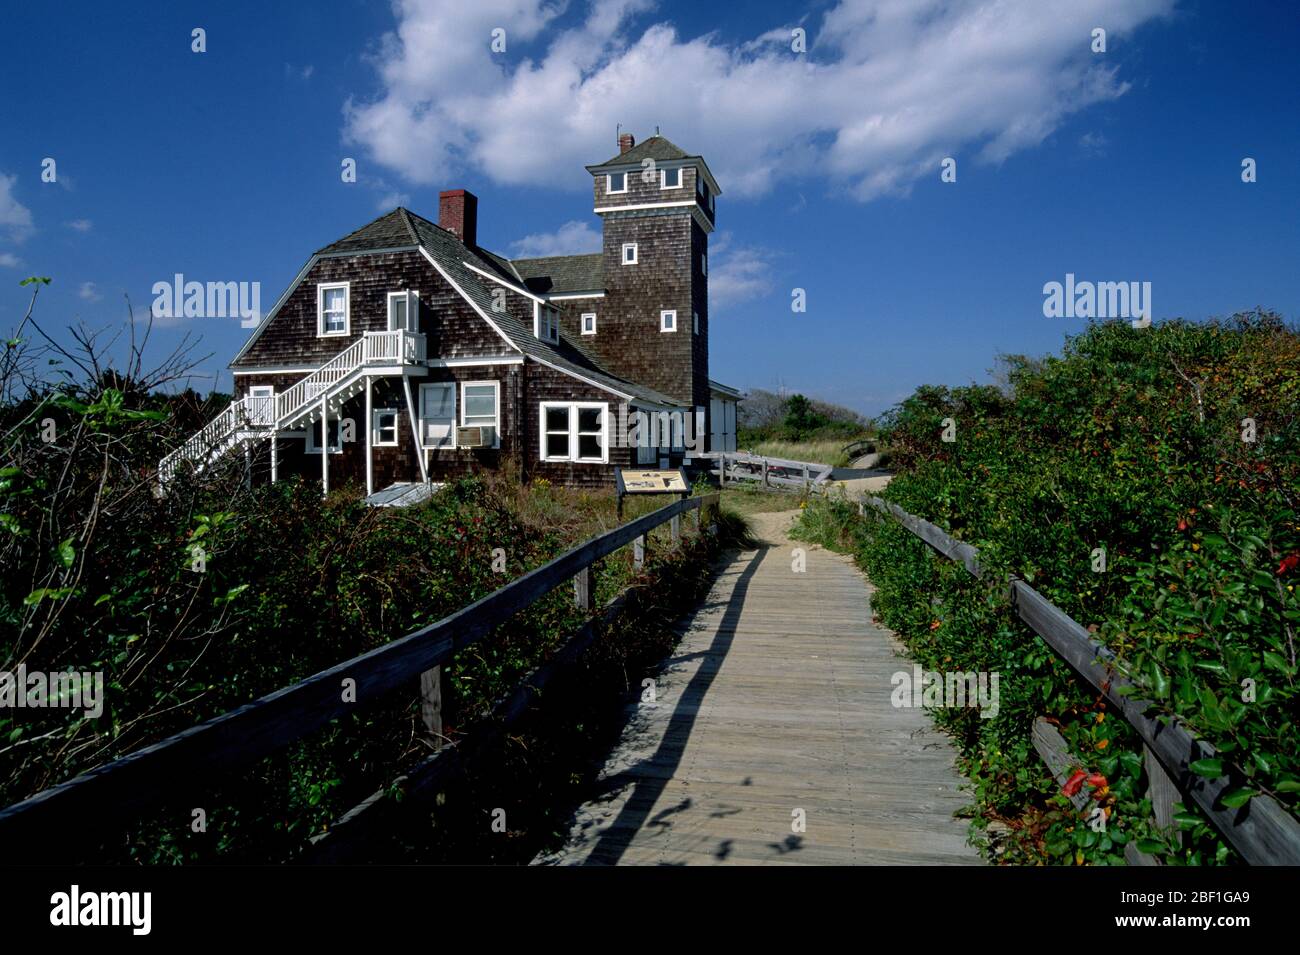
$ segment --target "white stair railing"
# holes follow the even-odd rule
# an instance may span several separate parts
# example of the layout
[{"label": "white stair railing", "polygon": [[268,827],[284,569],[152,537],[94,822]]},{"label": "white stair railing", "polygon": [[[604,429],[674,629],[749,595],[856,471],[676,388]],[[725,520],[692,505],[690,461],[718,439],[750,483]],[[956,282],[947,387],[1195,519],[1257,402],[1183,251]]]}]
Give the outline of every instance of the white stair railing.
[{"label": "white stair railing", "polygon": [[393,365],[416,364],[424,361],[426,353],[425,335],[398,329],[394,331],[368,332],[318,369],[280,394],[245,398],[234,402],[184,443],[162,459],[159,466],[159,482],[165,483],[172,478],[182,460],[191,460],[201,467],[214,457],[223,453],[239,438],[261,435],[292,426],[305,417],[312,415],[323,397],[329,399],[366,365]]}]

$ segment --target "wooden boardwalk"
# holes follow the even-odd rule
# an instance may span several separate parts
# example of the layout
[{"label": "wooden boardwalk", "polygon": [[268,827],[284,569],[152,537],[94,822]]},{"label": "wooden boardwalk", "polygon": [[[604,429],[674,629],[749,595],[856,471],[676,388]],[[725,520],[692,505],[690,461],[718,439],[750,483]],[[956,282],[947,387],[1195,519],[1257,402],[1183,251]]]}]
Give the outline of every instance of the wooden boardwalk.
[{"label": "wooden boardwalk", "polygon": [[[891,633],[871,624],[868,583],[847,558],[788,539],[785,533],[794,513],[758,515],[753,523],[765,546],[735,554],[722,571],[705,603],[683,623],[683,639],[657,679],[654,704],[643,703],[631,709],[622,739],[601,772],[596,795],[577,811],[565,847],[538,857],[537,864],[980,864],[979,855],[966,844],[966,822],[951,815],[971,799],[960,791],[953,746],[921,709],[895,709],[890,702],[892,674],[912,669]],[[806,572],[792,570],[795,546],[806,550]],[[799,809],[806,822],[803,832],[794,831]]]}]

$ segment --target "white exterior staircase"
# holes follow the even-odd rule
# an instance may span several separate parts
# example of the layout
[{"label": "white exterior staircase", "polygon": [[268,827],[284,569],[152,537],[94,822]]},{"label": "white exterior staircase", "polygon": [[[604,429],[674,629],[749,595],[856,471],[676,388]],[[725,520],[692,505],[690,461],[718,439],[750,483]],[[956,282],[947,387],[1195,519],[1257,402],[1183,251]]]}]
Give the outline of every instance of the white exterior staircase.
[{"label": "white exterior staircase", "polygon": [[210,422],[160,461],[158,469],[159,483],[165,486],[185,461],[200,470],[234,448],[320,419],[323,401],[330,414],[338,412],[344,403],[364,388],[367,375],[400,373],[405,366],[424,366],[426,357],[425,335],[402,330],[367,333],[325,364],[283,392],[270,397],[247,397],[233,402]]}]

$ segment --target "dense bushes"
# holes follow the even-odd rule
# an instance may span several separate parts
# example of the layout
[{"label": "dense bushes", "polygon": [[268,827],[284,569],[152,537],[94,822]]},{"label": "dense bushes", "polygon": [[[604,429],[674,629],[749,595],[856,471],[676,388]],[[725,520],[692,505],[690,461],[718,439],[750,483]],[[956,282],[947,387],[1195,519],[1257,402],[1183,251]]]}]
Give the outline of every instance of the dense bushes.
[{"label": "dense bushes", "polygon": [[[616,523],[612,497],[497,480],[464,480],[435,495],[423,506],[397,510],[367,509],[356,488],[342,488],[322,500],[318,484],[294,481],[248,489],[238,453],[197,479],[179,478],[159,497],[152,480],[157,458],[216,410],[188,396],[165,399],[112,375],[85,385],[59,384],[0,406],[4,456],[0,480],[0,670],[102,672],[107,708],[98,720],[71,709],[0,709],[0,806],[15,801],[437,620]],[[204,793],[208,832],[191,832],[191,805],[165,807],[134,829],[128,842],[86,851],[98,858],[149,861],[288,859],[312,835],[429,751],[421,736],[415,682],[409,691],[367,708]],[[455,738],[559,645],[583,619],[562,587],[453,660],[444,686],[446,733]],[[597,599],[604,600],[632,578],[627,555],[619,553],[596,568]],[[697,549],[653,565],[650,571],[700,578],[706,553]],[[663,502],[633,501],[632,517]]]},{"label": "dense bushes", "polygon": [[[1300,573],[1300,337],[1271,314],[1256,313],[1201,325],[1175,321],[1141,330],[1120,322],[1094,325],[1045,362],[1013,361],[1009,394],[992,387],[923,388],[887,416],[882,428],[900,471],[885,496],[979,548],[982,562],[998,573],[1017,573],[1103,640],[1147,687],[1160,712],[1177,715],[1218,750],[1223,762],[1196,767],[1209,776],[1230,768],[1245,781],[1232,804],[1266,792],[1294,810],[1300,783],[1295,647],[1300,608],[1294,588]],[[1140,793],[1138,746],[1131,731],[1079,688],[1071,673],[1006,612],[1001,596],[933,556],[890,520],[856,518],[856,510],[834,502],[810,507],[803,533],[852,546],[877,585],[876,610],[925,665],[939,670],[1000,671],[1002,706],[997,719],[981,720],[966,712],[938,714],[956,731],[977,793],[981,822],[1011,828],[998,847],[1005,858],[1118,862],[1122,843],[1135,836],[1157,849]],[[1074,824],[1028,743],[1028,729],[1037,714],[1056,718],[1084,768],[1107,777],[1101,799],[1111,810],[1105,834]],[[1167,861],[1228,862],[1230,853],[1190,807],[1180,817],[1185,844],[1161,846]]]}]

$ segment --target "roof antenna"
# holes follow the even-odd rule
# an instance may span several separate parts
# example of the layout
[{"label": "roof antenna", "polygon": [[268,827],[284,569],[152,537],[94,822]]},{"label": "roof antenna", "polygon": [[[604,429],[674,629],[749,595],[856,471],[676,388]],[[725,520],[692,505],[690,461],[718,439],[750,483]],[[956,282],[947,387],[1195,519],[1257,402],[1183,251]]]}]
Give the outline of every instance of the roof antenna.
[{"label": "roof antenna", "polygon": [[655,128],[656,133],[656,137],[660,135],[660,128],[657,124]]}]

